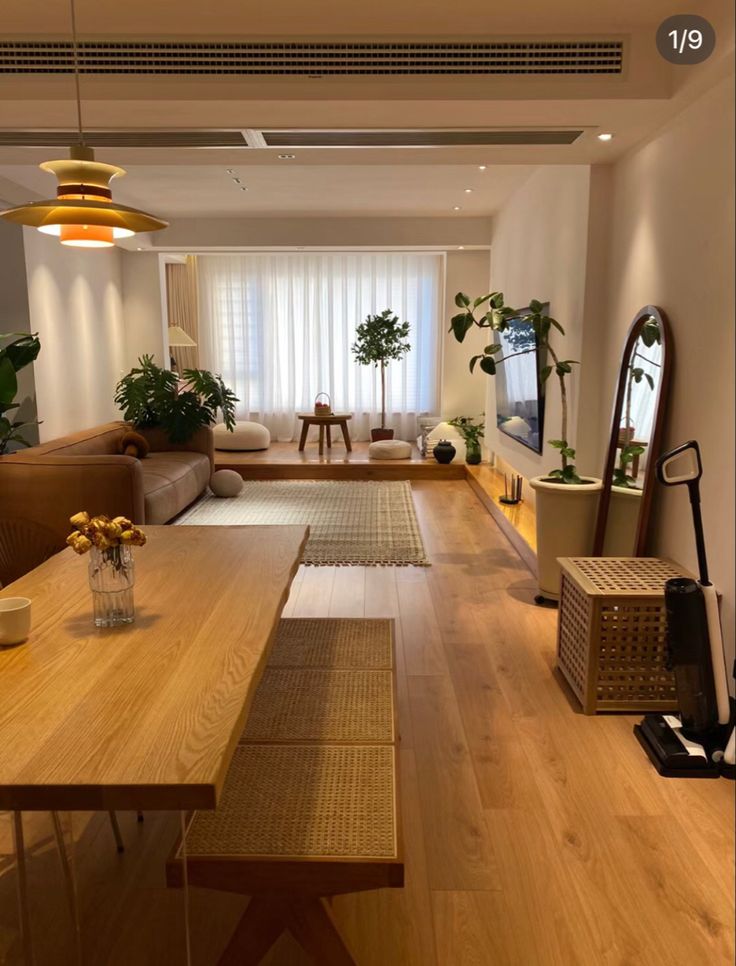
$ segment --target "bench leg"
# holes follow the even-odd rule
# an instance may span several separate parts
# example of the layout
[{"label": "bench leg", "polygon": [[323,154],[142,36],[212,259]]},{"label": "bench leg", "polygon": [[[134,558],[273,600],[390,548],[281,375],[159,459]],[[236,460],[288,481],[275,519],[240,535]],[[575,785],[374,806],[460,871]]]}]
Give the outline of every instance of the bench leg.
[{"label": "bench leg", "polygon": [[324,453],[325,427],[324,423],[320,423],[319,428],[319,454],[321,457]]},{"label": "bench leg", "polygon": [[357,966],[338,930],[329,907],[324,899],[305,897],[291,901],[288,906],[288,927],[296,939],[309,955],[321,966]]},{"label": "bench leg", "polygon": [[331,450],[332,444],[331,431],[331,427],[328,423],[325,428],[326,428],[326,437],[327,447]]},{"label": "bench leg", "polygon": [[307,420],[303,420],[302,428],[299,442],[298,451],[304,451],[310,425]]},{"label": "bench leg", "polygon": [[262,960],[286,927],[284,909],[279,901],[271,897],[262,895],[252,897],[218,963],[218,966],[255,966]]},{"label": "bench leg", "polygon": [[252,897],[225,950],[218,962],[218,966],[257,966],[284,930],[289,930],[302,947],[319,966],[357,966],[337,928],[326,900],[314,897],[294,896],[281,897],[262,895]]}]

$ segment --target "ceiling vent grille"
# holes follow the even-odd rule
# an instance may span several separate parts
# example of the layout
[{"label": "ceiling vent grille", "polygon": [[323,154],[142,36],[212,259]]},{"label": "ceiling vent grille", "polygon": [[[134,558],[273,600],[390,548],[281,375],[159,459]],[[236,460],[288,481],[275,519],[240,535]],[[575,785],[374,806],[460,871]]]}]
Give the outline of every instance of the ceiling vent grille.
[{"label": "ceiling vent grille", "polygon": [[370,147],[452,147],[459,146],[572,144],[583,133],[581,129],[534,130],[454,130],[450,131],[430,130],[346,131],[335,130],[327,131],[263,131],[262,136],[267,147],[291,148]]},{"label": "ceiling vent grille", "polygon": [[[170,131],[153,130],[149,131],[123,131],[85,132],[85,141],[92,148],[242,148],[247,146],[243,133],[235,130],[213,131],[202,130],[198,131]],[[0,131],[0,146],[11,147],[49,148],[56,147],[65,148],[78,142],[78,131],[68,131]]]},{"label": "ceiling vent grille", "polygon": [[[623,67],[623,42],[616,40],[562,41],[380,43],[339,42],[327,43],[264,42],[260,43],[119,42],[87,41],[79,43],[80,72],[86,74],[167,75],[171,74],[308,76],[357,75],[621,75]],[[73,48],[71,42],[3,41],[0,45],[0,74],[70,74],[74,70]]]}]

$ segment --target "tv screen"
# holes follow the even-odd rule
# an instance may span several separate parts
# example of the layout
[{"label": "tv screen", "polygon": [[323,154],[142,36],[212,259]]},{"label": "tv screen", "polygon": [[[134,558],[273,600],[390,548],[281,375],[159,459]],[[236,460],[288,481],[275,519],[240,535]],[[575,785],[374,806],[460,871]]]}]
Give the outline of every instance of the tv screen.
[{"label": "tv screen", "polygon": [[[543,442],[544,394],[539,372],[546,363],[546,353],[544,349],[540,350],[533,328],[522,321],[521,315],[528,313],[525,308],[519,317],[510,319],[509,329],[495,333],[495,340],[503,349],[494,357],[506,359],[496,372],[496,406],[497,426],[501,432],[538,453],[542,452]],[[548,314],[550,306],[544,305],[543,314]]]}]

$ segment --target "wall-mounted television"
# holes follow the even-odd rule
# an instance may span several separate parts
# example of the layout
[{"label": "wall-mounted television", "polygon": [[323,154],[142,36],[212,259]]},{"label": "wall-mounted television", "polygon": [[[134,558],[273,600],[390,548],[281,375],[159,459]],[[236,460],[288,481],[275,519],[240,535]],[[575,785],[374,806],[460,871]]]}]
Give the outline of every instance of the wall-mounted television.
[{"label": "wall-mounted television", "polygon": [[[544,387],[540,377],[541,370],[546,364],[546,349],[539,346],[532,326],[522,321],[522,316],[529,313],[529,309],[521,309],[518,317],[510,318],[508,330],[495,333],[495,340],[503,350],[497,354],[496,359],[502,357],[506,360],[498,368],[495,375],[497,428],[501,432],[538,453],[543,450],[544,398]],[[549,315],[549,304],[544,304],[542,314]]]}]

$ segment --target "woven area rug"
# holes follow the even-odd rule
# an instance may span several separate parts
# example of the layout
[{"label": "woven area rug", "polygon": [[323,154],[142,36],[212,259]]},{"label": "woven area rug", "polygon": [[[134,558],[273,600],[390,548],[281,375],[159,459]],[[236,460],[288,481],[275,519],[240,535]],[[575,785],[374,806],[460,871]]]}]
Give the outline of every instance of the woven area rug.
[{"label": "woven area rug", "polygon": [[306,524],[310,525],[310,536],[302,562],[309,565],[407,565],[428,566],[408,482],[366,481],[246,481],[238,497],[222,499],[209,494],[175,522],[181,525],[273,525]]}]

